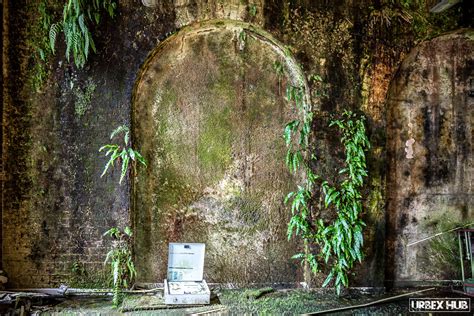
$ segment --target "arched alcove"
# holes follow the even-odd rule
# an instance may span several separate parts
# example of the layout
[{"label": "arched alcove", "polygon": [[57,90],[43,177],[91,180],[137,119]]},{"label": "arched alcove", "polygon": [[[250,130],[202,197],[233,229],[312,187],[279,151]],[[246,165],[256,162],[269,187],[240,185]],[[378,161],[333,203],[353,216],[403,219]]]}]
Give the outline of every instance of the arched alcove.
[{"label": "arched alcove", "polygon": [[[474,100],[470,86],[474,73],[474,43],[471,31],[465,30],[436,38],[422,43],[412,50],[403,63],[391,85],[388,95],[387,136],[388,168],[387,249],[388,259],[386,263],[387,280],[399,285],[410,282],[460,278],[456,244],[439,238],[425,239],[454,226],[473,222],[474,214],[473,184],[474,177],[473,144]],[[446,249],[437,249],[435,242],[441,247],[449,246],[455,250],[451,254],[443,253]],[[446,275],[451,270],[452,275]]]},{"label": "arched alcove", "polygon": [[148,161],[148,169],[140,170],[134,182],[132,197],[136,261],[140,281],[156,282],[165,277],[168,242],[206,242],[205,277],[210,282],[271,282],[294,281],[298,279],[298,263],[290,259],[297,250],[293,242],[288,242],[286,235],[289,211],[283,204],[284,196],[295,186],[295,180],[284,165],[286,150],[282,135],[284,124],[298,116],[284,97],[287,84],[300,85],[305,82],[297,65],[288,53],[268,34],[248,24],[235,21],[222,20],[199,23],[185,28],[162,43],[152,52],[142,68],[134,93],[132,126],[135,145]]}]

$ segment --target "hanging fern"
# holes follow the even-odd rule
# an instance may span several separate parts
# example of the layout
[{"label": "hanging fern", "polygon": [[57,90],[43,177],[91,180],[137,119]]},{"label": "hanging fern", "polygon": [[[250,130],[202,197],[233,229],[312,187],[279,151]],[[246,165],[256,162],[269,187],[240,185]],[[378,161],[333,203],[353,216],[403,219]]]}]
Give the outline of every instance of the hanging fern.
[{"label": "hanging fern", "polygon": [[360,189],[364,183],[363,179],[367,176],[366,158],[365,153],[370,147],[365,129],[364,118],[360,117],[349,111],[345,111],[340,119],[331,121],[330,126],[337,126],[342,134],[341,141],[346,153],[346,167],[340,170],[339,174],[344,175],[344,179],[340,185],[331,186],[328,181],[321,181],[321,187],[324,198],[324,208],[328,209],[332,206],[336,211],[337,215],[332,222],[326,223],[321,219],[314,221],[311,215],[311,201],[315,184],[320,177],[311,171],[299,150],[291,153],[291,136],[299,130],[300,134],[299,148],[307,149],[309,127],[299,128],[299,121],[293,121],[287,124],[285,131],[285,138],[289,147],[289,154],[294,159],[287,159],[286,163],[289,169],[294,172],[303,166],[306,173],[306,186],[301,186],[294,192],[290,192],[285,199],[285,203],[291,202],[291,208],[292,216],[288,225],[288,239],[294,235],[302,237],[305,243],[315,244],[319,246],[320,252],[315,254],[310,252],[297,254],[293,258],[300,259],[309,263],[311,270],[315,273],[319,271],[319,261],[331,265],[331,270],[323,284],[323,287],[335,278],[334,284],[339,295],[342,286],[348,287],[348,274],[355,262],[362,260],[363,230],[365,224],[360,217],[362,210],[362,206]]},{"label": "hanging fern", "polygon": [[49,37],[50,45],[53,55],[55,52],[55,46],[56,40],[58,33],[60,33],[62,29],[62,25],[58,23],[54,23],[53,25],[52,23],[49,33]]},{"label": "hanging fern", "polygon": [[69,62],[71,54],[77,67],[82,68],[85,64],[89,56],[90,50],[97,52],[90,28],[90,24],[93,23],[99,24],[100,20],[100,14],[101,10],[105,10],[113,18],[115,14],[116,5],[115,1],[109,0],[68,0],[65,4],[63,10],[63,20],[52,24],[50,29],[49,36],[51,49],[54,55],[57,37],[59,32],[63,32],[66,45],[66,57]]},{"label": "hanging fern", "polygon": [[[292,102],[303,118],[294,120],[286,124],[284,131],[284,138],[288,148],[285,162],[288,168],[293,174],[301,170],[305,176],[303,185],[298,185],[296,190],[289,193],[285,199],[285,204],[291,203],[291,212],[292,216],[288,224],[288,240],[294,235],[302,238],[306,249],[304,253],[300,253],[292,257],[308,263],[313,273],[319,272],[319,264],[321,260],[332,267],[323,285],[325,286],[335,278],[334,284],[339,295],[342,286],[348,286],[348,274],[355,262],[362,260],[363,231],[364,223],[360,217],[362,206],[360,190],[364,183],[363,178],[367,176],[367,172],[365,152],[370,148],[365,129],[364,118],[358,118],[353,112],[345,111],[340,119],[331,121],[330,126],[337,126],[342,134],[341,141],[346,153],[346,167],[338,172],[346,177],[340,185],[331,186],[328,181],[323,181],[320,176],[315,174],[308,163],[316,157],[310,150],[309,139],[313,117],[310,105],[305,102],[303,85],[296,87],[290,85],[287,89],[287,101]],[[320,185],[324,199],[324,209],[334,208],[337,214],[335,220],[331,222],[325,222],[321,219],[316,219],[312,209],[316,184]],[[311,245],[316,245],[320,251],[316,253],[309,251]],[[321,78],[317,76],[317,81],[321,82]]]}]

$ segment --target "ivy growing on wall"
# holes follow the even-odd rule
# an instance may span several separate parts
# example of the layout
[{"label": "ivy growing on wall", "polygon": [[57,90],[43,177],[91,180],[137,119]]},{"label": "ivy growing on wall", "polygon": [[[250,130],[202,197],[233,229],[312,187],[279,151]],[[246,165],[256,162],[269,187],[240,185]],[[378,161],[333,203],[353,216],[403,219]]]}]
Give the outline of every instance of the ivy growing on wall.
[{"label": "ivy growing on wall", "polygon": [[[319,263],[322,261],[331,267],[330,272],[323,284],[325,287],[333,278],[338,295],[342,286],[348,286],[348,274],[356,261],[362,261],[363,230],[364,224],[361,218],[362,206],[360,189],[364,183],[364,179],[367,175],[366,152],[370,147],[366,133],[364,118],[346,110],[339,119],[335,119],[330,122],[330,126],[338,127],[341,135],[341,143],[344,147],[346,156],[345,162],[346,166],[338,172],[345,178],[340,184],[331,185],[313,172],[308,162],[316,157],[309,149],[309,139],[313,117],[310,107],[304,100],[304,87],[291,87],[287,88],[287,99],[292,102],[303,116],[303,120],[294,120],[285,125],[284,136],[287,147],[286,164],[292,173],[304,172],[305,178],[304,184],[298,185],[296,190],[287,195],[285,203],[291,202],[291,208],[292,216],[288,225],[288,239],[295,235],[301,237],[305,245],[317,245],[320,251],[316,253],[308,251],[293,256],[308,263],[313,273],[320,272]],[[314,197],[314,192],[317,185],[321,188],[324,199],[324,205],[320,211],[332,209],[336,211],[335,219],[329,222],[325,221],[321,218],[316,219],[312,211],[312,201]]]}]

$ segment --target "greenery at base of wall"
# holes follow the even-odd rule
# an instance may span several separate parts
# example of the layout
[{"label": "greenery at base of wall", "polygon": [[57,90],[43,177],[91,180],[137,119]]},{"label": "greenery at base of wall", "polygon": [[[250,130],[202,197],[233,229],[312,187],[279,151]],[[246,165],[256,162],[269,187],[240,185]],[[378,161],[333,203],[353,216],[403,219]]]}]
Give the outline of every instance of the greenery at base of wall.
[{"label": "greenery at base of wall", "polygon": [[73,288],[100,289],[104,288],[108,288],[112,282],[109,271],[104,266],[102,269],[94,267],[88,267],[87,263],[77,261],[73,262],[68,272],[70,276],[67,280],[65,280],[68,287]]},{"label": "greenery at base of wall", "polygon": [[[474,224],[473,219],[456,219],[451,215],[452,211],[448,209],[441,213],[442,215],[431,221],[426,223],[423,228],[427,231],[433,231],[430,239],[426,243],[426,249],[421,257],[424,262],[423,271],[429,274],[434,275],[441,274],[443,280],[462,280],[460,266],[458,233],[457,229],[468,228]],[[466,266],[469,263],[465,262]]]},{"label": "greenery at base of wall", "polygon": [[113,306],[117,308],[123,299],[123,295],[122,290],[130,287],[136,276],[136,272],[132,257],[132,232],[130,228],[126,227],[122,230],[116,227],[113,227],[104,233],[103,236],[111,236],[114,240],[113,247],[107,254],[104,264],[110,263],[110,275],[113,281],[112,283],[113,287]]}]

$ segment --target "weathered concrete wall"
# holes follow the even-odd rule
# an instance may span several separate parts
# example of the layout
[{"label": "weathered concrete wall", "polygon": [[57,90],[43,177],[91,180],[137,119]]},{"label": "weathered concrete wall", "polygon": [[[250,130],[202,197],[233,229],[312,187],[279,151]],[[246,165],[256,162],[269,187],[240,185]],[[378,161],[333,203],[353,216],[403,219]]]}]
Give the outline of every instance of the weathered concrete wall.
[{"label": "weathered concrete wall", "polygon": [[[281,97],[286,78],[277,79],[270,66],[277,56],[262,41],[248,37],[242,53],[235,49],[240,40],[225,32],[168,43],[169,47],[147,63],[147,56],[166,38],[183,26],[210,19],[229,19],[249,22],[271,33],[281,42],[303,67],[305,76],[321,75],[325,83],[309,82],[318,115],[315,126],[319,173],[331,175],[343,160],[334,131],[326,128],[328,115],[344,108],[361,109],[368,117],[370,137],[374,146],[370,156],[370,177],[366,192],[366,260],[359,266],[354,279],[358,285],[382,285],[384,275],[385,133],[384,101],[388,85],[404,53],[414,42],[411,25],[393,13],[387,26],[378,16],[387,12],[379,1],[290,1],[278,0],[256,1],[159,1],[156,8],[146,8],[137,1],[119,1],[118,16],[113,20],[103,17],[103,23],[94,33],[99,54],[92,56],[84,69],[78,70],[64,58],[64,47],[59,45],[57,55],[47,63],[47,79],[38,92],[31,86],[35,61],[30,43],[35,35],[37,1],[3,1],[7,34],[4,38],[4,158],[8,179],[4,182],[2,220],[2,266],[9,273],[12,287],[53,285],[71,281],[78,266],[84,268],[83,283],[97,282],[108,245],[101,235],[109,226],[135,224],[137,255],[142,280],[154,282],[163,276],[163,250],[167,241],[191,239],[209,242],[208,279],[220,281],[269,281],[302,280],[301,273],[289,258],[294,246],[282,238],[289,211],[282,208],[280,198],[289,187],[278,149],[284,121],[291,115]],[[140,171],[136,186],[118,185],[118,172],[99,179],[105,160],[97,151],[114,128],[123,123],[132,124],[137,149],[142,150],[150,161],[150,168]],[[182,194],[164,185],[160,172],[181,171],[182,183],[196,186]],[[219,184],[231,179],[234,172],[242,195],[233,201],[218,196]],[[190,53],[174,61],[178,42]],[[194,150],[189,162],[175,143]],[[174,72],[188,73],[195,81],[191,82],[173,77]],[[159,160],[172,161],[176,169],[161,168]],[[160,122],[173,123],[160,136]],[[192,139],[206,143],[216,150],[207,151]],[[248,211],[247,217],[232,206],[234,202]],[[161,141],[167,146],[166,154],[156,152]],[[151,76],[150,90],[139,75]],[[261,245],[253,262],[248,259],[257,245]],[[217,257],[219,252],[228,250],[236,256]],[[131,100],[137,82],[136,98],[144,98],[142,103]],[[81,101],[88,90],[91,95],[90,103]],[[147,266],[155,253],[158,265]],[[140,71],[141,65],[162,67]],[[241,253],[230,247],[244,245]],[[158,89],[167,89],[168,94],[157,94]],[[162,217],[163,221],[151,221],[152,216]],[[196,138],[187,137],[186,130],[195,134]],[[244,108],[248,103],[262,108]],[[261,155],[261,160],[243,160]],[[271,168],[282,172],[268,175]],[[192,87],[203,88],[201,92],[192,91]],[[175,88],[165,78],[174,79]],[[276,141],[273,149],[266,141]],[[158,180],[147,187],[145,181]],[[201,130],[190,129],[198,124]],[[227,222],[215,223],[224,217]],[[154,238],[162,241],[157,247]],[[276,189],[258,191],[263,187]]]},{"label": "weathered concrete wall", "polygon": [[[277,74],[273,68],[275,62],[286,63],[283,48],[274,48],[274,42],[246,24],[222,20],[187,27],[161,44],[147,62],[137,87],[133,104],[133,121],[135,141],[149,162],[148,170],[139,173],[133,195],[136,238],[136,250],[139,277],[143,280],[163,279],[166,275],[168,242],[206,242],[206,279],[212,282],[236,282],[240,283],[296,281],[302,279],[298,274],[298,263],[289,258],[298,251],[293,242],[288,242],[286,235],[289,213],[283,203],[284,197],[296,184],[285,165],[285,145],[281,134],[282,126],[298,116],[285,99],[285,88],[288,80],[281,74]],[[286,65],[291,79],[293,70],[291,62]],[[296,79],[288,84],[299,84]]]},{"label": "weathered concrete wall", "polygon": [[[109,244],[101,236],[111,226],[123,226],[129,223],[129,186],[126,180],[121,187],[118,183],[119,171],[102,178],[99,177],[106,161],[98,151],[101,146],[109,142],[109,135],[117,126],[130,121],[130,101],[134,82],[140,66],[159,38],[174,29],[172,11],[167,13],[146,11],[144,7],[125,3],[120,6],[120,13],[127,17],[112,21],[105,18],[101,30],[106,36],[97,33],[96,44],[102,55],[93,55],[85,69],[79,71],[63,57],[64,52],[61,45],[56,58],[52,58],[48,67],[50,74],[40,93],[34,90],[29,81],[35,75],[28,67],[32,53],[28,48],[26,41],[33,36],[25,26],[35,22],[36,4],[27,5],[25,1],[7,1],[3,3],[10,8],[5,23],[9,23],[7,77],[5,81],[5,166],[8,178],[4,185],[3,200],[3,269],[8,273],[11,287],[54,285],[71,281],[71,277],[80,277],[85,285],[94,285],[102,275],[103,263]],[[92,91],[90,101],[84,103],[86,109],[83,114],[77,114],[76,107],[81,101],[81,97],[88,89]],[[150,30],[158,36],[154,41],[150,41],[143,35]],[[142,24],[139,30],[134,29],[130,24],[138,19]],[[85,271],[88,276],[76,275],[75,271]]]},{"label": "weathered concrete wall", "polygon": [[[431,249],[434,245],[427,241],[413,245],[409,244],[448,229],[442,223],[463,224],[473,222],[474,216],[474,157],[473,152],[474,98],[469,93],[472,88],[470,81],[474,76],[474,31],[468,30],[443,36],[424,42],[414,49],[405,60],[391,85],[388,97],[387,133],[388,137],[387,147],[389,160],[388,203],[388,242],[389,258],[387,263],[388,279],[397,282],[443,279],[443,272],[450,268],[451,262],[447,261],[440,265]],[[460,278],[459,274],[450,277]]]}]

